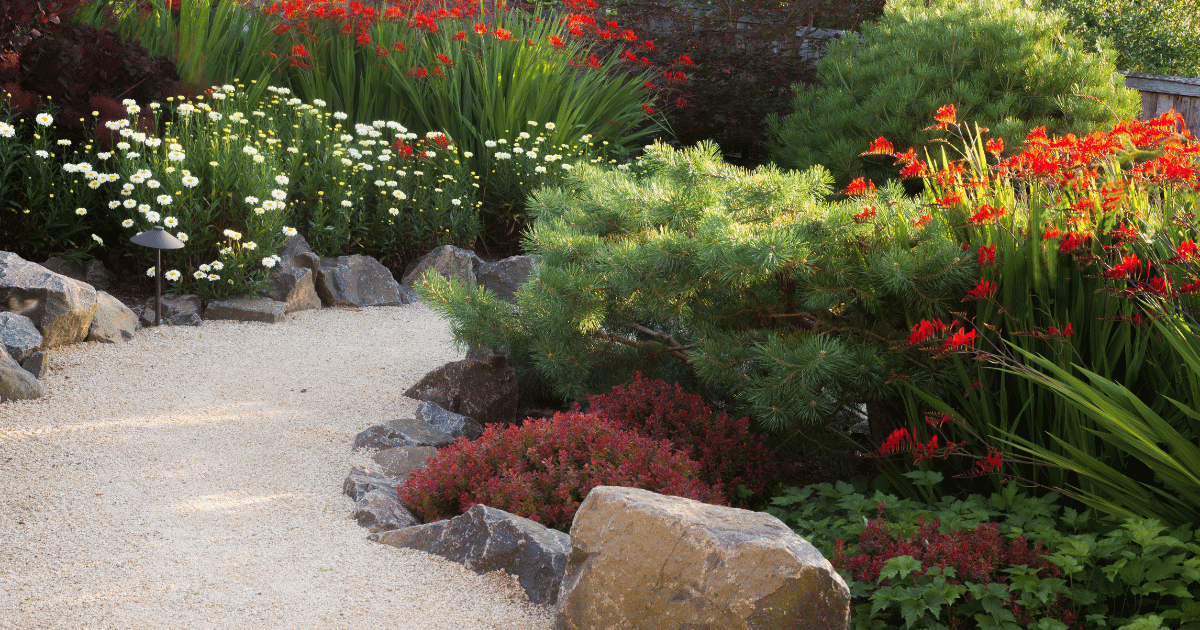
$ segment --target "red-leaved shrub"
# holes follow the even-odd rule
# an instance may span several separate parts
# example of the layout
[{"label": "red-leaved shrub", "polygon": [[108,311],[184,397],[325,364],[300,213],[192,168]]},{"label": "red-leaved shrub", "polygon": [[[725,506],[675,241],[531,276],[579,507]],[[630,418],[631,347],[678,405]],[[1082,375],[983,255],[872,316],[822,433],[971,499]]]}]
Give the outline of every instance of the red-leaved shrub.
[{"label": "red-leaved shrub", "polygon": [[705,482],[722,488],[731,504],[744,504],[737,494],[739,484],[760,495],[774,478],[777,468],[770,451],[764,446],[762,436],[751,432],[748,419],[744,417],[735,419],[724,413],[715,413],[699,396],[683,392],[679,385],[644,378],[639,371],[632,382],[616,387],[610,393],[589,397],[589,410],[619,428],[634,430],[654,440],[669,440],[701,465],[701,477]]},{"label": "red-leaved shrub", "polygon": [[414,514],[426,522],[456,516],[479,503],[526,517],[552,528],[567,531],[582,500],[593,487],[604,485],[633,487],[725,506],[720,489],[702,482],[699,465],[666,441],[657,441],[630,430],[621,430],[590,413],[574,411],[555,414],[551,419],[529,419],[521,426],[492,424],[475,442],[461,439],[441,450],[426,468],[413,472],[406,483],[399,488],[400,497]]}]

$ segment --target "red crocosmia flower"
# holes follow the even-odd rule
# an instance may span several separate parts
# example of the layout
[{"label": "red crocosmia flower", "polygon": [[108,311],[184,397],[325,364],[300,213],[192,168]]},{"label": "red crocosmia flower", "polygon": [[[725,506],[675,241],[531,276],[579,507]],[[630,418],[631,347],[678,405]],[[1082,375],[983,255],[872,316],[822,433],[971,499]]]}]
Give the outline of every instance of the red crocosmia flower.
[{"label": "red crocosmia flower", "polygon": [[1061,253],[1069,253],[1086,247],[1090,239],[1090,235],[1071,231],[1064,235],[1059,248]]},{"label": "red crocosmia flower", "polygon": [[474,24],[474,32],[479,35],[483,35],[487,33],[488,29],[487,25],[482,23]]},{"label": "red crocosmia flower", "polygon": [[910,147],[905,153],[895,153],[894,156],[896,160],[895,164],[911,164],[918,159],[917,158],[914,148]]},{"label": "red crocosmia flower", "polygon": [[863,223],[872,221],[876,218],[877,212],[877,207],[873,205],[872,206],[864,207],[861,212],[858,213],[853,216],[855,223]]},{"label": "red crocosmia flower", "polygon": [[310,58],[310,54],[305,47],[305,46],[297,44],[292,46],[291,53],[292,56],[298,58]]},{"label": "red crocosmia flower", "polygon": [[949,104],[939,108],[935,115],[935,120],[939,123],[935,126],[939,129],[945,129],[948,124],[952,124],[956,122],[956,110],[954,104]]},{"label": "red crocosmia flower", "polygon": [[[586,60],[586,65],[594,69],[599,69],[602,67],[600,62],[598,58],[594,53]],[[645,109],[646,105],[642,107]]]},{"label": "red crocosmia flower", "polygon": [[1192,294],[1200,292],[1200,280],[1197,280],[1191,283],[1185,283],[1179,286],[1179,292],[1185,294]]},{"label": "red crocosmia flower", "polygon": [[686,107],[689,105],[687,101],[681,97],[677,97],[676,104],[681,107]]},{"label": "red crocosmia flower", "polygon": [[1069,337],[1073,336],[1074,332],[1073,327],[1071,323],[1067,323],[1065,327],[1062,331],[1063,337]]},{"label": "red crocosmia flower", "polygon": [[962,195],[956,192],[952,192],[940,199],[938,199],[934,202],[939,206],[948,207],[962,203],[963,199]]},{"label": "red crocosmia flower", "polygon": [[973,330],[968,332],[963,328],[951,336],[942,347],[942,350],[947,352],[972,347],[976,338],[976,331]]},{"label": "red crocosmia flower", "polygon": [[1004,151],[1004,144],[1002,138],[994,138],[986,142],[985,147],[986,151],[998,156]]},{"label": "red crocosmia flower", "polygon": [[564,45],[563,41],[557,36],[552,35],[548,37],[551,44],[555,47],[563,47]]},{"label": "red crocosmia flower", "polygon": [[918,229],[924,228],[931,220],[931,214],[927,213],[912,221],[913,226]]},{"label": "red crocosmia flower", "polygon": [[936,319],[932,322],[922,319],[920,323],[914,325],[909,337],[909,343],[913,345],[923,343],[936,334],[940,334],[944,332],[947,326],[939,319]]},{"label": "red crocosmia flower", "polygon": [[643,64],[648,66],[652,64],[648,58],[647,57],[643,56],[642,56],[639,61]]},{"label": "red crocosmia flower", "polygon": [[[687,65],[694,65],[692,59],[687,55],[681,55],[676,61],[676,63]],[[651,46],[654,44],[650,41]]]},{"label": "red crocosmia flower", "polygon": [[1050,226],[1046,231],[1043,237],[1043,240],[1049,240],[1053,238],[1056,238],[1061,235],[1060,230],[1055,226]]},{"label": "red crocosmia flower", "polygon": [[645,88],[648,90],[654,90],[655,86],[650,81],[646,81],[645,84]]},{"label": "red crocosmia flower", "polygon": [[656,112],[651,105],[647,104],[643,104],[641,107],[642,111],[648,115],[652,115]]},{"label": "red crocosmia flower", "polygon": [[606,24],[609,28],[615,29],[619,29],[620,27],[619,23],[618,22],[613,20],[610,20],[606,22]]},{"label": "red crocosmia flower", "polygon": [[402,41],[398,41],[393,43],[391,47],[393,51],[404,52],[408,52],[405,45]]},{"label": "red crocosmia flower", "polygon": [[895,153],[894,146],[882,136],[871,143],[868,149],[859,155],[891,155]]},{"label": "red crocosmia flower", "polygon": [[453,60],[447,56],[439,53],[435,56],[441,64],[448,65],[453,65]]},{"label": "red crocosmia flower", "polygon": [[[638,47],[647,49],[652,51],[657,49],[657,47],[653,41],[647,40],[637,43]],[[690,66],[690,59],[688,64]]]},{"label": "red crocosmia flower", "polygon": [[978,475],[984,475],[991,474],[1000,470],[1003,466],[1003,451],[991,451],[989,448],[989,453],[985,460],[977,460],[975,463],[978,468]]},{"label": "red crocosmia flower", "polygon": [[493,32],[494,37],[499,40],[515,40],[512,36],[511,31],[504,29],[500,28],[496,28]]},{"label": "red crocosmia flower", "polygon": [[935,419],[931,418],[926,418],[925,422],[931,426],[940,429],[944,423],[953,421],[949,414],[943,414],[943,416],[939,418]]},{"label": "red crocosmia flower", "polygon": [[973,289],[966,294],[962,301],[972,301],[994,297],[997,290],[997,285],[995,281],[989,281],[981,279]]},{"label": "red crocosmia flower", "polygon": [[870,197],[874,196],[875,192],[875,187],[873,182],[867,180],[863,177],[859,177],[852,181],[842,193],[850,196],[863,195]]},{"label": "red crocosmia flower", "polygon": [[1050,141],[1047,135],[1045,126],[1041,126],[1030,131],[1027,135],[1027,140],[1030,144],[1037,145],[1048,145]]},{"label": "red crocosmia flower", "polygon": [[445,77],[445,75],[441,67],[436,67],[433,72],[435,76],[440,77]]},{"label": "red crocosmia flower", "polygon": [[467,35],[464,30],[460,30],[454,37],[454,40],[459,41],[464,41],[467,39]]},{"label": "red crocosmia flower", "polygon": [[1197,257],[1198,251],[1198,245],[1191,239],[1189,239],[1180,243],[1177,248],[1177,258],[1181,261],[1189,261]]},{"label": "red crocosmia flower", "polygon": [[410,75],[418,79],[423,79],[427,78],[428,74],[426,68],[422,67],[410,68]]},{"label": "red crocosmia flower", "polygon": [[996,256],[995,252],[996,248],[995,244],[988,246],[981,245],[978,254],[977,261],[980,266],[988,266],[996,263]]},{"label": "red crocosmia flower", "polygon": [[1140,234],[1135,230],[1126,228],[1124,222],[1122,222],[1119,227],[1109,232],[1109,236],[1119,241],[1122,240],[1135,239],[1140,237]]},{"label": "red crocosmia flower", "polygon": [[880,447],[878,453],[881,455],[888,455],[900,452],[906,452],[912,450],[915,446],[915,441],[913,437],[906,428],[894,430]]},{"label": "red crocosmia flower", "polygon": [[356,39],[356,43],[360,46],[366,46],[371,44],[371,40],[369,34],[366,30],[362,30],[357,33]]},{"label": "red crocosmia flower", "polygon": [[997,220],[1006,214],[1006,207],[1002,206],[997,208],[987,204],[983,204],[978,212],[970,217],[969,220],[972,224],[979,225],[985,224]]},{"label": "red crocosmia flower", "polygon": [[925,164],[919,160],[915,160],[907,165],[900,173],[901,178],[923,177],[926,173],[927,169]]},{"label": "red crocosmia flower", "polygon": [[622,59],[633,62],[637,62],[637,56],[629,51],[624,51],[622,54]]}]

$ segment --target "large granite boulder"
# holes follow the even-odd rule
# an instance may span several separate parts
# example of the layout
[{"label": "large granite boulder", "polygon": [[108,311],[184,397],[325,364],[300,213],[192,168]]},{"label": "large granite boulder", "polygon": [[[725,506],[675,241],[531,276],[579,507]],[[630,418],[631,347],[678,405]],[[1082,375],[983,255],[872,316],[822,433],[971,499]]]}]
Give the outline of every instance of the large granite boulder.
[{"label": "large granite boulder", "polygon": [[210,301],[204,312],[204,319],[211,320],[228,320],[249,322],[276,323],[282,321],[288,310],[288,303],[263,297],[239,297]]},{"label": "large granite boulder", "polygon": [[42,266],[53,272],[81,282],[86,282],[85,277],[85,271],[83,266],[68,259],[57,256],[52,256],[42,263]]},{"label": "large granite boulder", "polygon": [[451,519],[372,535],[371,540],[396,547],[414,549],[437,555],[462,564],[480,575],[501,569],[516,577],[532,603],[551,604],[556,601],[571,545],[569,535],[547,528],[531,520],[479,504],[462,515]]},{"label": "large granite boulder", "polygon": [[69,260],[56,256],[48,259],[42,266],[56,273],[87,284],[98,290],[107,290],[111,285],[114,279],[113,275],[104,265],[101,261],[94,259],[88,261],[82,266]]},{"label": "large granite boulder", "polygon": [[503,355],[493,355],[485,361],[465,360],[446,364],[428,373],[416,384],[403,394],[418,400],[431,401],[448,411],[467,416],[484,425],[492,423],[510,424],[515,420],[517,405],[517,380],[514,372]]},{"label": "large granite boulder", "polygon": [[424,256],[403,275],[401,283],[405,286],[411,288],[422,279],[426,272],[431,269],[447,278],[454,278],[467,287],[473,287],[477,285],[476,268],[485,263],[474,252],[450,245],[446,245],[435,249]]},{"label": "large granite boulder", "polygon": [[28,317],[43,335],[40,349],[47,349],[84,340],[97,309],[96,291],[93,287],[53,272],[40,265],[29,262],[10,252],[0,252],[0,309]]},{"label": "large granite boulder", "polygon": [[0,350],[5,350],[11,358],[18,362],[23,361],[37,351],[42,342],[42,336],[30,319],[16,313],[0,311]]},{"label": "large granite boulder", "polygon": [[332,258],[321,258],[316,280],[317,292],[325,306],[352,306],[356,307],[400,305],[416,301],[411,291],[397,283],[389,271],[373,258],[360,255]]},{"label": "large granite boulder", "polygon": [[343,485],[343,493],[356,502],[368,493],[374,490],[381,490],[393,494],[397,494],[400,481],[371,468],[353,465]]},{"label": "large granite boulder", "polygon": [[712,630],[807,630],[846,629],[849,623],[850,593],[843,579],[821,553],[772,515],[708,504],[633,488],[601,486],[590,491],[575,516],[571,529],[572,550],[564,576],[555,625],[556,630],[627,628],[652,629],[706,628]]},{"label": "large granite boulder", "polygon": [[269,287],[259,291],[260,295],[287,304],[287,312],[317,308],[323,306],[316,290],[315,279],[320,262],[318,257],[312,252],[302,235],[297,234],[288,239],[278,254],[279,262],[272,268],[268,278]]},{"label": "large granite boulder", "polygon": [[139,319],[137,315],[120,301],[104,291],[97,291],[97,311],[90,325],[86,340],[108,343],[126,342],[132,340],[136,331],[139,327]]},{"label": "large granite boulder", "polygon": [[423,401],[417,408],[415,412],[416,419],[424,422],[443,432],[453,439],[465,437],[469,440],[479,439],[485,428],[470,417],[448,411],[444,409],[436,403],[431,401]]},{"label": "large granite boulder", "polygon": [[529,256],[513,256],[494,262],[477,265],[474,271],[478,284],[490,290],[499,299],[510,302],[515,302],[515,293],[528,280],[533,268],[538,261],[537,257]]},{"label": "large granite boulder", "polygon": [[426,422],[414,419],[395,419],[380,425],[371,426],[357,434],[352,445],[354,451],[366,448],[375,449],[384,449],[405,446],[422,446],[441,447],[449,445],[455,439]]},{"label": "large granite boulder", "polygon": [[373,533],[388,531],[417,525],[420,521],[401,503],[395,490],[389,491],[376,489],[368,492],[357,501],[352,516],[360,525],[367,528]]},{"label": "large granite boulder", "polygon": [[0,402],[15,400],[27,400],[39,398],[45,394],[42,385],[30,372],[26,370],[13,359],[9,355],[4,349],[0,347]]},{"label": "large granite boulder", "polygon": [[394,479],[398,479],[402,485],[411,472],[424,468],[428,465],[428,460],[437,456],[438,451],[435,447],[419,446],[400,446],[379,451],[373,458],[375,463],[379,465],[383,474]]},{"label": "large granite boulder", "polygon": [[[161,319],[162,325],[185,326],[198,326],[202,325],[201,310],[201,302],[198,296],[191,294],[178,295],[174,294],[162,295]],[[151,297],[146,302],[141,311],[140,321],[143,326],[153,326],[155,319],[155,298]]]}]

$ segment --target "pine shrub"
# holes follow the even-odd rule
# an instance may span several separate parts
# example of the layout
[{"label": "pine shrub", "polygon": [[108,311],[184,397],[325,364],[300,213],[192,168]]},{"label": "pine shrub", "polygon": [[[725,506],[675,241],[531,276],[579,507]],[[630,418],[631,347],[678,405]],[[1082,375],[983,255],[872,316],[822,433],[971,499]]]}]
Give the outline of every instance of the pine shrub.
[{"label": "pine shrub", "polygon": [[413,472],[398,492],[407,506],[425,522],[457,516],[479,503],[534,520],[546,526],[568,532],[576,510],[591,489],[600,485],[634,487],[665,494],[690,498],[709,503],[727,505],[719,487],[702,482],[701,466],[668,441],[652,439],[631,430],[618,429],[590,412],[562,412],[548,419],[528,419],[520,426],[491,425],[477,441],[460,440],[441,450],[425,469]]},{"label": "pine shrub", "polygon": [[[861,156],[873,139],[883,135],[899,150],[928,148],[933,137],[926,123],[941,105],[956,103],[959,119],[979,122],[1010,147],[1019,147],[1029,129],[1045,126],[1049,135],[1081,134],[1135,115],[1141,110],[1137,92],[1124,87],[1124,78],[1115,71],[1114,56],[1108,49],[1090,46],[1067,32],[1067,18],[1060,12],[1041,10],[1026,0],[1000,0],[984,3],[967,0],[903,0],[889,2],[879,23],[862,23],[861,40],[849,33],[827,47],[827,54],[818,64],[819,87],[797,87],[791,115],[769,119],[773,158],[781,167],[803,169],[819,163],[830,170],[841,187],[860,175],[879,182],[895,177],[894,161],[888,156]],[[938,157],[938,147],[933,145],[931,156]]]},{"label": "pine shrub", "polygon": [[771,453],[764,445],[763,436],[750,431],[748,417],[734,418],[725,413],[715,413],[699,395],[685,393],[677,383],[669,384],[661,380],[644,378],[639,371],[632,382],[614,388],[611,392],[597,396],[589,396],[589,412],[599,416],[619,429],[634,430],[654,440],[668,440],[701,464],[701,476],[705,482],[722,488],[731,503],[744,506],[738,490],[740,485],[760,496],[771,481],[776,469]]}]

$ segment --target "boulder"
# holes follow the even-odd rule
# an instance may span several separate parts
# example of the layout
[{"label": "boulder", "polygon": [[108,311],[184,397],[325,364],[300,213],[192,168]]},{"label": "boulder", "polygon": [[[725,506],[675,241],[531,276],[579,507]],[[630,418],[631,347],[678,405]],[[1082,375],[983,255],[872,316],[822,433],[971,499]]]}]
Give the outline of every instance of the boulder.
[{"label": "boulder", "polygon": [[30,318],[11,312],[0,312],[0,350],[6,350],[11,358],[18,362],[23,361],[34,353],[40,346],[42,342],[42,336]]},{"label": "boulder", "polygon": [[515,420],[517,405],[517,380],[514,372],[503,355],[493,355],[485,361],[465,360],[446,364],[428,373],[416,384],[403,394],[414,399],[433,402],[446,410],[467,416],[484,425],[493,423],[510,424]]},{"label": "boulder", "polygon": [[[191,294],[178,295],[171,294],[162,296],[161,321],[163,325],[186,326],[199,326],[203,323],[200,314],[201,302],[198,296]],[[141,312],[140,322],[144,326],[153,326],[155,318],[155,298],[151,297],[147,299],[146,303]]]},{"label": "boulder", "polygon": [[357,307],[398,305],[414,302],[414,295],[395,281],[390,272],[373,258],[361,255],[353,255],[334,258],[321,258],[316,280],[317,292],[325,306],[352,306]]},{"label": "boulder", "polygon": [[490,290],[499,299],[509,302],[516,302],[515,293],[527,280],[539,258],[531,256],[513,256],[495,262],[476,265],[475,274],[478,284]]},{"label": "boulder", "polygon": [[446,520],[372,535],[370,539],[390,546],[420,550],[460,563],[479,574],[502,570],[516,577],[532,603],[542,605],[556,602],[571,546],[569,535],[545,527],[531,520],[477,503],[463,515]]},{"label": "boulder", "polygon": [[356,502],[372,490],[381,490],[395,495],[401,482],[369,468],[358,466],[352,466],[343,486],[343,493]]},{"label": "boulder", "polygon": [[405,286],[411,288],[422,279],[427,270],[432,269],[446,278],[454,278],[467,287],[473,287],[477,285],[476,267],[485,264],[474,252],[449,245],[446,245],[435,249],[424,256],[404,274],[401,283]]},{"label": "boulder", "polygon": [[100,260],[92,259],[87,262],[84,266],[84,270],[83,281],[92,286],[98,290],[108,290],[111,286],[114,280],[114,276],[104,265]]},{"label": "boulder", "polygon": [[400,502],[395,489],[390,492],[378,489],[369,491],[357,501],[352,515],[362,527],[367,527],[371,533],[381,532],[418,525],[420,521]]},{"label": "boulder", "polygon": [[381,425],[374,425],[357,434],[351,449],[355,451],[365,448],[384,449],[405,446],[422,446],[443,447],[454,441],[452,437],[423,421],[412,419],[395,419]]},{"label": "boulder", "polygon": [[86,340],[108,343],[126,342],[132,340],[135,332],[139,327],[139,319],[137,315],[120,301],[104,291],[97,291],[97,311],[90,325]]},{"label": "boulder", "polygon": [[40,351],[35,351],[30,356],[20,363],[21,367],[39,380],[43,379],[47,371],[47,366],[46,355]]},{"label": "boulder", "polygon": [[772,515],[713,505],[633,488],[601,486],[590,491],[575,516],[571,529],[571,555],[564,575],[555,624],[555,630],[626,628],[682,628],[778,630],[804,630],[846,629],[849,623],[850,593],[842,577],[816,549]]},{"label": "boulder", "polygon": [[[314,271],[317,269],[309,266],[309,260],[319,264],[319,260],[315,255],[304,237],[299,234],[295,234],[287,239],[277,253],[280,258],[280,264],[304,267]],[[300,255],[310,255],[314,257],[310,259],[306,256],[299,260],[295,258]]]},{"label": "boulder", "polygon": [[479,439],[485,428],[470,417],[448,411],[444,409],[436,403],[431,401],[423,401],[417,408],[415,413],[416,419],[424,422],[454,439],[465,437],[469,440]]},{"label": "boulder", "polygon": [[53,272],[40,265],[31,263],[12,253],[0,251],[0,309],[12,312],[28,317],[42,334],[41,350],[47,349],[84,340],[97,309],[96,290],[90,286]]},{"label": "boulder", "polygon": [[83,266],[70,260],[56,256],[52,256],[43,263],[42,266],[53,272],[67,277],[77,281],[86,282],[86,275]]},{"label": "boulder", "polygon": [[411,472],[426,467],[430,458],[436,457],[438,451],[435,447],[417,446],[400,446],[379,451],[373,459],[381,468],[384,475],[399,480],[399,484],[403,484]]},{"label": "boulder", "polygon": [[240,297],[221,300],[212,300],[206,307],[204,313],[204,319],[211,320],[230,320],[248,322],[277,323],[282,320],[287,312],[288,306],[285,302],[278,301],[263,297]]},{"label": "boulder", "polygon": [[0,402],[15,400],[29,400],[39,398],[45,394],[42,385],[34,376],[24,369],[0,347]]},{"label": "boulder", "polygon": [[269,288],[259,290],[259,294],[267,298],[286,304],[286,313],[301,310],[320,308],[322,304],[317,294],[314,281],[315,273],[307,268],[281,262],[274,267],[268,277]]}]

